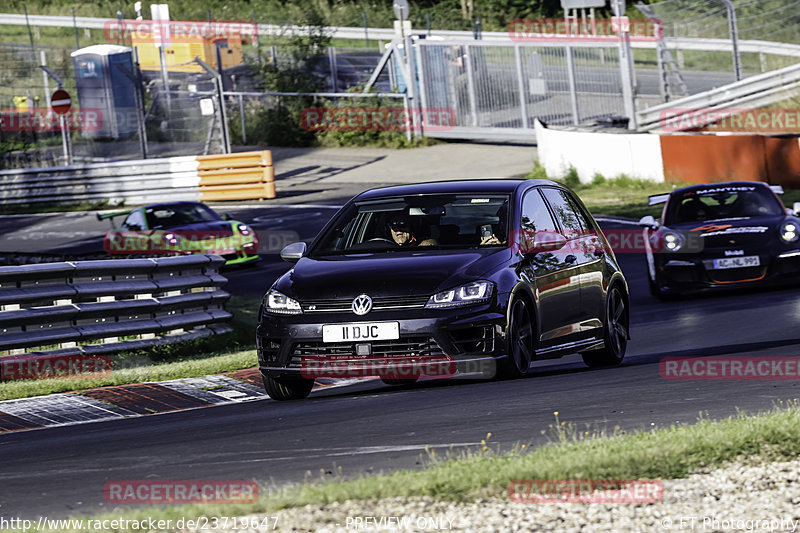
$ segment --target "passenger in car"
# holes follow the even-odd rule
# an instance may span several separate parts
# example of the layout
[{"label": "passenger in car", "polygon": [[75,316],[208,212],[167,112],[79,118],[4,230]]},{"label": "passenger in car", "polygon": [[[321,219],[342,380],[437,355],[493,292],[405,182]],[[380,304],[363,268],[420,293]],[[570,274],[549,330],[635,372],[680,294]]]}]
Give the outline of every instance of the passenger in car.
[{"label": "passenger in car", "polygon": [[480,245],[506,244],[506,240],[500,240],[495,233],[501,233],[505,232],[506,228],[507,213],[508,209],[506,204],[503,204],[498,210],[496,214],[498,218],[498,223],[492,225],[492,235],[485,237],[481,235]]}]

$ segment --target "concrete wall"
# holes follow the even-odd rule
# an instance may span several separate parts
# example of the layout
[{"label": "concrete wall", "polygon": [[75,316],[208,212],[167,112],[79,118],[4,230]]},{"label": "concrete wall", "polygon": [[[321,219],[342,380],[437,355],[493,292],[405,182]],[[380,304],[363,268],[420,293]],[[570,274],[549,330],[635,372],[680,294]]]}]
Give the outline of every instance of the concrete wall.
[{"label": "concrete wall", "polygon": [[537,120],[535,124],[539,159],[549,176],[560,177],[567,173],[570,166],[575,167],[582,182],[590,182],[596,172],[608,178],[623,174],[636,178],[661,182],[665,179],[660,140],[659,136],[654,134],[605,133],[559,130],[546,128]]}]

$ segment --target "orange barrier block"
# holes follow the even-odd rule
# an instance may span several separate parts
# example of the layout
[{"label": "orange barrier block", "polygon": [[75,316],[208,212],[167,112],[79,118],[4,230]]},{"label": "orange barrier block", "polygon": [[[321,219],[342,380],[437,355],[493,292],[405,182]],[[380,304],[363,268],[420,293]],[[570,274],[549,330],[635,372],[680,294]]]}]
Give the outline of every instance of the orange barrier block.
[{"label": "orange barrier block", "polygon": [[272,199],[276,197],[271,151],[264,151],[202,156],[198,156],[198,173],[200,177],[200,201]]},{"label": "orange barrier block", "polygon": [[772,137],[760,135],[661,135],[661,147],[665,181],[672,182],[709,183],[736,180],[761,181],[786,186],[800,186],[800,144],[797,137]]}]

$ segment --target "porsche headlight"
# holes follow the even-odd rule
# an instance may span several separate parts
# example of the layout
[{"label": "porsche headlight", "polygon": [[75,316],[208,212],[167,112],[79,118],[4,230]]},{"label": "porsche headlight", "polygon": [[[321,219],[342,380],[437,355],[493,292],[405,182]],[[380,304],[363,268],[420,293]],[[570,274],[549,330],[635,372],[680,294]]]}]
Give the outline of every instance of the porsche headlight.
[{"label": "porsche headlight", "polygon": [[797,241],[800,236],[800,229],[796,223],[792,222],[786,222],[781,225],[780,230],[780,236],[783,241],[788,242],[793,242]]},{"label": "porsche headlight", "polygon": [[267,312],[279,314],[302,314],[302,310],[300,304],[295,300],[272,288],[264,297],[263,306]]},{"label": "porsche headlight", "polygon": [[237,224],[237,229],[241,235],[245,236],[249,236],[252,232],[252,230],[245,224]]},{"label": "porsche headlight", "polygon": [[682,247],[684,243],[683,236],[678,233],[668,231],[664,233],[663,238],[663,246],[665,250],[671,252],[675,252],[679,251]]},{"label": "porsche headlight", "polygon": [[494,283],[487,281],[476,281],[459,286],[452,289],[440,292],[430,297],[425,307],[428,308],[443,308],[456,307],[481,303],[487,301],[492,295],[494,288]]}]

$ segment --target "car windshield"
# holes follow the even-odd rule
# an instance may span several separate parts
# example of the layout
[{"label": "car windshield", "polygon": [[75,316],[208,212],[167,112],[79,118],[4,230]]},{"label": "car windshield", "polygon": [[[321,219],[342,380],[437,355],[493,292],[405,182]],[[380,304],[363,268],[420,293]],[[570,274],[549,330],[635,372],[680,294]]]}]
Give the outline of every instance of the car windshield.
[{"label": "car windshield", "polygon": [[173,204],[169,205],[161,205],[146,207],[145,214],[149,229],[160,229],[196,223],[218,221],[222,219],[218,214],[203,204]]},{"label": "car windshield", "polygon": [[764,187],[756,186],[735,186],[733,187],[718,187],[688,191],[682,195],[671,199],[666,223],[685,223],[730,218],[764,216],[779,216],[783,214],[783,208],[772,192]]},{"label": "car windshield", "polygon": [[477,193],[472,194],[422,195],[389,198],[354,203],[341,214],[310,252],[310,256],[318,256],[353,253],[387,252],[411,249],[418,251],[469,248],[484,246],[505,246],[508,234],[508,195]]}]

